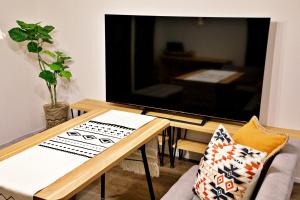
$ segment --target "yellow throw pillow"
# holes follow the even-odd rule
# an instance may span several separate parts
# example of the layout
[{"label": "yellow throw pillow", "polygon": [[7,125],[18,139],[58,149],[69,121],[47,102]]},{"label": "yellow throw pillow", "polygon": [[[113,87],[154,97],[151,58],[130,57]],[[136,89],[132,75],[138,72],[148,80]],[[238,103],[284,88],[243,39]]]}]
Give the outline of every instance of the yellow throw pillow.
[{"label": "yellow throw pillow", "polygon": [[257,117],[253,116],[251,120],[237,131],[233,136],[234,141],[239,144],[244,145],[263,152],[267,152],[268,153],[268,157],[275,154],[276,153],[285,145],[288,140],[288,136],[282,133],[275,133],[272,131],[270,131],[263,127],[263,126],[259,124]]}]

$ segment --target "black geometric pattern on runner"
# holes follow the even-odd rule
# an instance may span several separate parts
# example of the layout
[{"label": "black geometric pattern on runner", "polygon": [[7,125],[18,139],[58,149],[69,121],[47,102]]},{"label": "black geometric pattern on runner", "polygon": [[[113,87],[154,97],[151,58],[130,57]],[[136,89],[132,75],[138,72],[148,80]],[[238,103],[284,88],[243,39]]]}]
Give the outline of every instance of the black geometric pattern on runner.
[{"label": "black geometric pattern on runner", "polygon": [[133,131],[137,129],[131,128],[124,126],[113,124],[100,122],[91,120],[89,122],[98,124],[103,125],[105,125],[118,128],[125,129]]},{"label": "black geometric pattern on runner", "polygon": [[91,145],[98,146],[105,148],[105,146],[93,144],[86,142],[72,139],[63,137],[62,136],[58,136],[56,137],[61,138],[69,140],[78,142]]},{"label": "black geometric pattern on runner", "polygon": [[[56,141],[52,140],[48,140],[55,143],[58,143],[69,146],[76,147],[87,150],[92,151],[99,153],[99,152],[93,149],[90,149],[85,147],[73,145],[66,143]],[[43,142],[47,144],[49,142],[47,141]],[[59,147],[61,147],[60,145]]]},{"label": "black geometric pattern on runner", "polygon": [[[103,134],[91,131],[83,130],[75,128],[74,129],[74,130],[81,131],[94,134],[103,136],[107,136],[107,134]],[[120,137],[110,136],[110,137],[118,139],[120,139]]]},{"label": "black geometric pattern on runner", "polygon": [[130,128],[122,126],[112,124],[99,122],[90,120],[73,128],[68,131],[57,136],[40,144],[39,146],[48,148],[72,154],[86,157],[91,158],[98,154],[113,144],[124,138],[133,132],[135,129]]},{"label": "black geometric pattern on runner", "polygon": [[15,198],[11,196],[7,198],[3,195],[5,194],[0,193],[0,197],[2,197],[6,200],[15,200]]},{"label": "black geometric pattern on runner", "polygon": [[89,140],[98,139],[93,135],[83,135],[83,137],[85,140]]},{"label": "black geometric pattern on runner", "polygon": [[89,158],[93,158],[93,156],[89,156],[82,154],[69,151],[61,149],[51,147],[40,144],[41,145],[37,145],[39,146],[55,150],[71,154],[85,157]]},{"label": "black geometric pattern on runner", "polygon": [[81,134],[77,132],[68,132],[66,133],[70,136],[81,136]]},{"label": "black geometric pattern on runner", "polygon": [[114,143],[114,141],[108,138],[101,138],[98,140],[102,143],[106,144],[110,143]]}]

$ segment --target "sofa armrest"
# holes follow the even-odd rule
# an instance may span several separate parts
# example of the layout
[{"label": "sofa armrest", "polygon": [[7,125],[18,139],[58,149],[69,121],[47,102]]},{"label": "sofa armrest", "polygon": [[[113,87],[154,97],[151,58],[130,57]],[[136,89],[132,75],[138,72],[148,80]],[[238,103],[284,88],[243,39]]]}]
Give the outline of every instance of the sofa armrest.
[{"label": "sofa armrest", "polygon": [[256,200],[264,200],[268,199],[277,200],[290,200],[291,192],[293,188],[294,178],[294,173],[296,166],[298,157],[292,144],[288,143],[280,153],[276,155],[265,177],[256,197]]},{"label": "sofa armrest", "polygon": [[161,199],[162,200],[192,200],[194,197],[193,187],[196,177],[197,171],[199,167],[198,165],[195,165],[189,169],[185,174],[180,177],[180,178],[170,189]]}]

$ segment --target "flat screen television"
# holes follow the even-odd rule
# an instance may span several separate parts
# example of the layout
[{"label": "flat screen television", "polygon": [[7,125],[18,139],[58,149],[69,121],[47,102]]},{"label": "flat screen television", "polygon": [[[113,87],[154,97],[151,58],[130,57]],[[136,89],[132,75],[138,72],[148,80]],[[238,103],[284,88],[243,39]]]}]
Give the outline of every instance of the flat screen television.
[{"label": "flat screen television", "polygon": [[120,15],[105,14],[106,80],[106,101],[140,106],[140,107],[226,119],[241,121],[247,121],[254,115],[259,116],[265,61],[269,30],[270,18],[193,17],[155,16]]}]

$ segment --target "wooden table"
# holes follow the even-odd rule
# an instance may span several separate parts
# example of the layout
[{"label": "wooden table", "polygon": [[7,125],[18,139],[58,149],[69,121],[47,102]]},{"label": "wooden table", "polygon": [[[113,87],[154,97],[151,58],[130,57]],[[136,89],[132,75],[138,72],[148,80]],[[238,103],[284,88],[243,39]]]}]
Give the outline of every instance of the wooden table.
[{"label": "wooden table", "polygon": [[[174,156],[176,152],[175,148],[176,149],[195,152],[198,153],[204,153],[207,146],[207,144],[196,141],[188,140],[184,138],[173,137],[175,130],[179,131],[183,129],[191,131],[195,134],[205,134],[212,135],[220,123],[224,124],[229,133],[234,133],[245,124],[244,123],[224,121],[218,121],[212,120],[208,121],[202,126],[200,125],[202,121],[199,117],[186,115],[184,116],[174,114],[150,111],[145,113],[145,114],[158,117],[163,118],[169,119],[170,123],[170,127],[163,134],[168,135],[169,149],[171,157],[171,166],[174,166]],[[96,109],[101,109],[114,108],[114,109],[137,113],[142,113],[142,110],[132,106],[127,106],[127,105],[111,103],[98,100],[90,99],[85,99],[71,105],[71,109],[75,109],[80,111],[89,112]],[[264,126],[268,129],[278,132],[282,132],[288,134],[290,138],[300,139],[300,130],[294,130],[274,127]],[[160,137],[160,144],[164,143],[164,139]]]},{"label": "wooden table", "polygon": [[[93,158],[84,163],[72,171],[45,188],[35,194],[33,199],[69,199],[108,171],[119,163],[123,159],[135,151],[142,147],[166,128],[170,125],[168,120],[157,118],[134,132],[111,147],[102,152]],[[78,117],[70,120],[62,124],[35,135],[31,137],[1,150],[0,153],[0,161],[10,157],[31,147],[36,145],[57,135],[73,127],[99,115],[109,110],[101,107],[100,109],[96,109]],[[147,179],[151,177],[148,169],[148,177],[146,172]],[[152,190],[151,199],[154,199],[154,194]],[[152,182],[150,187],[152,187]]]}]

